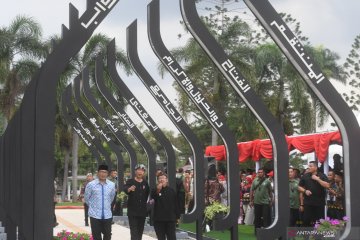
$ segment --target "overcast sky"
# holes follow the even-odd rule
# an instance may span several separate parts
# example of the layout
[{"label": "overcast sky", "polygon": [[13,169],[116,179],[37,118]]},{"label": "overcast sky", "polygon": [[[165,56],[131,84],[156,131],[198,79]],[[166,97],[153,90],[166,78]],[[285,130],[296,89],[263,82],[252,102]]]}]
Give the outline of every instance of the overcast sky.
[{"label": "overcast sky", "polygon": [[[271,2],[277,11],[289,13],[301,23],[301,28],[304,35],[309,37],[309,41],[314,45],[322,45],[340,54],[342,64],[350,50],[356,35],[360,34],[359,22],[360,0],[273,0]],[[163,80],[157,75],[156,68],[158,60],[152,51],[147,39],[146,26],[146,7],[150,0],[121,0],[105,20],[101,23],[96,32],[106,33],[110,37],[115,37],[117,46],[125,50],[126,28],[134,19],[138,18],[138,43],[140,59],[158,84],[171,99],[175,99],[176,95],[171,85],[173,81],[168,74]],[[3,2],[0,17],[0,26],[7,26],[15,16],[20,14],[33,17],[41,24],[45,37],[60,33],[61,24],[68,25],[68,1],[50,0],[12,0]],[[184,32],[179,22],[181,18],[178,0],[161,0],[161,28],[162,36],[166,46],[170,49],[183,44],[185,40],[179,40],[177,35]],[[156,102],[152,98],[140,81],[135,77],[128,78],[120,72],[124,80],[156,121],[160,127],[174,130],[175,128],[165,114],[161,114]],[[80,16],[85,9],[85,0],[72,0],[72,4],[80,10]],[[244,7],[242,1],[238,7]],[[139,122],[136,116],[135,122]]]}]

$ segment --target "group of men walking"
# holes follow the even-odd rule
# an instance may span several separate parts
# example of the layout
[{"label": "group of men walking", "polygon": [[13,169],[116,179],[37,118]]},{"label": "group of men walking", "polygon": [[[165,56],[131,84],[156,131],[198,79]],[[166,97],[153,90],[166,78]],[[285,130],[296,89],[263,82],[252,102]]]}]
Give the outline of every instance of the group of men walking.
[{"label": "group of men walking", "polygon": [[[186,190],[190,191],[191,181],[182,180],[184,192],[168,186],[168,178],[166,174],[161,172],[157,173],[157,186],[151,190],[145,178],[146,167],[142,164],[136,164],[134,177],[126,181],[123,190],[128,196],[127,207],[127,212],[132,240],[141,240],[143,233],[146,218],[149,214],[148,204],[153,205],[153,223],[158,240],[176,240],[176,225],[181,213],[186,211],[180,208],[178,203],[181,198],[177,195],[183,192],[183,209],[185,205]],[[308,227],[313,227],[315,223],[325,215],[325,206],[327,206],[327,215],[332,218],[341,219],[344,215],[344,202],[343,173],[338,169],[329,171],[328,177],[319,170],[316,162],[309,162],[307,171],[300,177],[295,168],[289,167],[290,213],[289,227],[301,226]],[[108,179],[109,171],[107,165],[99,165],[97,175],[98,179],[93,180],[91,175],[87,175],[87,182],[84,192],[85,207],[88,207],[88,215],[90,219],[91,228],[94,240],[111,240],[112,213],[117,188],[114,183]],[[266,174],[270,177],[267,179],[264,169],[260,168],[257,173],[257,177],[251,183],[249,198],[249,206],[254,209],[254,221],[255,233],[258,228],[267,227],[272,223],[272,217],[274,184],[272,180],[273,174]],[[84,224],[88,225],[86,216]]]},{"label": "group of men walking", "polygon": [[[180,216],[177,203],[177,195],[175,190],[168,185],[168,178],[166,174],[162,173],[157,175],[157,187],[151,190],[148,183],[144,177],[147,168],[142,164],[135,165],[135,176],[127,180],[123,190],[128,196],[127,212],[130,229],[131,240],[141,240],[144,230],[145,220],[149,213],[147,206],[151,200],[154,204],[153,208],[154,214],[153,213],[154,228],[158,239],[163,240],[176,240],[176,222]],[[104,165],[98,166],[97,179],[91,181],[87,181],[86,187],[84,189],[84,197],[85,205],[88,206],[88,215],[90,218],[91,229],[94,240],[111,240],[112,212],[114,205],[114,200],[116,193],[115,183],[108,179],[109,171],[108,166]],[[88,224],[87,219],[85,215],[85,224]]]}]

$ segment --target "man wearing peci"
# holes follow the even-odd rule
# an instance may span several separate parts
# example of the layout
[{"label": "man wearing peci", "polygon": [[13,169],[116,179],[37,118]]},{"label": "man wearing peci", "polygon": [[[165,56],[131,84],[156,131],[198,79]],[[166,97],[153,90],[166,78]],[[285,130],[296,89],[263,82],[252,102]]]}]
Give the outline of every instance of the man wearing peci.
[{"label": "man wearing peci", "polygon": [[85,191],[85,203],[89,206],[89,210],[88,214],[90,218],[91,229],[94,240],[111,240],[111,235],[112,217],[111,204],[115,195],[115,187],[114,183],[107,179],[108,175],[108,165],[99,165],[97,176],[99,178],[87,184]]},{"label": "man wearing peci", "polygon": [[144,176],[146,169],[145,165],[141,164],[137,164],[135,167],[135,177],[128,180],[127,181],[124,187],[124,192],[128,194],[128,199],[127,212],[129,223],[130,228],[131,240],[141,240],[144,228],[145,221],[147,214],[147,210],[146,206],[150,190],[147,182],[144,178]]},{"label": "man wearing peci", "polygon": [[155,200],[154,211],[154,227],[158,240],[176,240],[176,223],[180,216],[180,214],[177,203],[177,196],[175,189],[168,186],[168,180],[167,175],[163,173],[158,176],[158,183],[156,189],[152,189],[151,198]]}]

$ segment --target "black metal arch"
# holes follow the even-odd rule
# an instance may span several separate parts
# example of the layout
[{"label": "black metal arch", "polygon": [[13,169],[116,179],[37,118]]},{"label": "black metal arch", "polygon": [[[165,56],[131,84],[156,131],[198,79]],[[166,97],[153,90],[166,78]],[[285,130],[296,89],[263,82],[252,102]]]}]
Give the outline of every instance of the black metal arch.
[{"label": "black metal arch", "polygon": [[[102,124],[98,122],[98,125],[97,122],[97,118],[91,114],[89,110],[87,108],[82,100],[81,95],[81,81],[85,79],[84,78],[88,79],[85,81],[88,81],[89,74],[87,68],[84,68],[82,75],[82,78],[79,76],[74,79],[74,91],[75,101],[78,105],[81,111],[88,119],[95,128],[100,135],[102,135],[109,144],[110,148],[114,151],[121,155],[120,146],[115,143],[110,139],[112,138],[107,137],[104,129]],[[124,147],[129,154],[130,158],[130,163],[135,166],[137,162],[137,158],[136,154],[134,150],[130,144],[123,135],[118,131],[113,135]],[[105,126],[112,131],[112,128],[108,125]]]},{"label": "black metal arch", "polygon": [[[110,155],[105,149],[102,144],[102,139],[101,141],[97,134],[94,133],[92,134],[89,128],[91,128],[91,123],[89,123],[85,117],[86,121],[84,124],[83,118],[84,120],[84,116],[82,116],[76,111],[72,102],[72,88],[70,84],[65,90],[62,97],[63,97],[62,101],[63,101],[68,112],[73,119],[77,124],[78,127],[83,129],[90,138],[95,147],[100,154],[100,156],[103,156],[105,162],[110,168],[111,164],[111,160]],[[100,163],[105,163],[102,161],[97,161]],[[81,123],[79,121],[80,119]]]},{"label": "black metal arch", "polygon": [[[0,189],[4,192],[0,196],[0,220],[4,222],[9,240],[20,239],[39,240],[52,238],[53,199],[54,159],[54,134],[57,81],[68,63],[70,58],[76,54],[90,37],[94,30],[116,4],[118,0],[97,1],[87,0],[86,12],[80,18],[78,11],[73,5],[69,4],[69,28],[62,26],[62,40],[54,46],[54,50],[29,84],[23,98],[23,102],[0,139]],[[346,211],[350,219],[341,239],[360,239],[360,191],[355,184],[355,179],[360,168],[359,158],[360,150],[357,145],[360,140],[359,125],[351,111],[341,97],[304,51],[302,45],[282,20],[268,1],[244,0],[295,67],[335,120],[341,132],[344,146],[344,157],[346,201]],[[194,0],[181,0],[181,10],[186,24],[193,35],[245,103],[268,131],[273,144],[274,158],[277,167],[275,171],[275,194],[277,211],[275,222],[270,228],[258,232],[258,238],[263,239],[285,238],[289,214],[287,166],[288,160],[286,141],[279,125],[257,97],[222,49],[201,22],[197,14]],[[227,151],[229,183],[236,187],[229,186],[231,212],[225,218],[215,222],[215,229],[231,228],[231,239],[237,239],[235,212],[239,206],[235,199],[238,195],[239,178],[235,175],[237,159],[236,143],[223,121],[204,99],[199,91],[163,45],[159,31],[158,0],[153,0],[149,6],[149,38],[154,51],[183,89],[202,112],[208,121],[223,138]],[[115,46],[114,40],[108,47],[108,70],[112,79],[127,100],[164,148],[167,157],[170,186],[175,186],[175,153],[169,141],[120,78],[116,70],[114,50]],[[98,161],[103,157],[110,166],[110,155],[104,148],[101,141],[87,128],[92,126],[89,119],[83,119],[73,106],[70,85],[62,95],[62,111],[66,120],[82,138]],[[147,152],[150,173],[155,173],[155,153],[138,129],[134,128],[128,117],[112,96],[104,96]],[[84,88],[84,92],[89,101],[105,121],[110,129],[112,124],[105,111],[99,108],[94,97],[91,101]],[[177,122],[176,113],[171,105],[166,105],[169,101],[165,97],[160,101],[167,102],[163,105],[164,111],[173,116],[173,122]],[[116,154],[120,163],[122,158],[119,146],[104,135],[110,146]],[[156,100],[162,94],[157,85],[151,82],[149,86]],[[187,219],[197,219],[202,205],[192,213]],[[144,70],[139,77],[144,81],[152,80]],[[154,179],[149,175],[150,185],[155,186]],[[96,71],[103,71],[103,65],[98,64]],[[278,165],[278,159],[282,160],[283,165]],[[104,89],[99,88],[102,93],[106,92],[104,83]],[[199,156],[198,150],[193,150],[195,155]],[[198,230],[198,238],[201,238],[201,230]],[[202,197],[199,190],[196,197]],[[130,158],[135,154],[129,152]],[[140,64],[136,69],[143,68]]]},{"label": "black metal arch", "polygon": [[[56,90],[58,79],[66,67],[71,57],[76,54],[90,37],[96,28],[113,8],[119,0],[110,0],[108,1],[88,1],[85,12],[79,18],[79,12],[73,5],[69,3],[69,28],[62,26],[62,40],[54,46],[53,52],[49,56],[35,76],[33,77],[26,90],[20,108],[15,114],[2,138],[3,150],[1,161],[5,169],[1,178],[11,177],[11,185],[7,178],[0,182],[4,184],[0,186],[6,197],[0,203],[0,219],[5,224],[8,240],[17,239],[16,228],[17,226],[19,239],[51,239],[53,234],[53,198],[54,188],[53,184],[55,163],[54,158],[54,137],[56,106]],[[18,204],[16,208],[4,207],[14,203]],[[100,4],[101,10],[97,9]]]},{"label": "black metal arch", "polygon": [[301,43],[282,19],[270,3],[266,0],[261,2],[252,0],[245,0],[245,2],[289,60],[300,74],[310,88],[326,108],[334,119],[341,133],[344,151],[344,169],[345,173],[344,177],[346,198],[346,215],[350,218],[341,239],[360,239],[360,201],[358,201],[360,194],[360,188],[354,184],[357,180],[357,175],[360,169],[360,163],[356,160],[360,158],[360,148],[357,146],[360,141],[360,130],[358,122],[352,111],[340,95],[322,72],[321,70],[305,51]]},{"label": "black metal arch", "polygon": [[71,86],[67,86],[69,87],[62,93],[62,97],[61,102],[62,102],[61,107],[62,116],[63,116],[65,120],[80,137],[85,144],[89,149],[95,159],[96,159],[97,165],[99,165],[99,160],[101,160],[99,153],[96,148],[94,143],[91,138],[88,137],[86,133],[81,127],[77,121],[74,120],[77,118],[73,118],[73,117],[69,112],[67,106],[69,104],[67,99],[71,99]]},{"label": "black metal arch", "polygon": [[175,159],[175,155],[174,150],[171,143],[160,129],[141,104],[136,98],[120,77],[116,69],[115,52],[115,42],[113,39],[108,46],[107,53],[107,68],[110,77],[113,82],[126,100],[129,104],[139,116],[145,124],[153,134],[158,141],[163,147],[165,151],[167,159],[167,173],[169,177],[169,184],[171,187],[175,187],[176,169]]},{"label": "black metal arch", "polygon": [[194,164],[194,169],[196,176],[194,187],[194,192],[195,204],[192,212],[182,216],[183,222],[192,222],[196,220],[198,237],[201,238],[202,223],[204,207],[204,193],[203,188],[204,184],[203,180],[205,175],[204,173],[203,146],[187,124],[165,94],[146,70],[140,61],[137,51],[137,24],[136,20],[127,27],[127,46],[128,58],[134,70],[148,90],[164,111],[188,142],[193,152]]},{"label": "black metal arch", "polygon": [[[205,99],[200,91],[193,83],[165,46],[162,40],[160,32],[160,27],[159,0],[153,0],[148,6],[148,37],[153,50],[159,59],[178,83],[184,91],[205,117],[211,126],[215,129],[222,139],[227,150],[226,153],[227,164],[228,188],[228,195],[231,197],[229,202],[231,206],[230,212],[231,216],[230,219],[238,218],[237,217],[240,211],[239,203],[240,195],[240,189],[236,186],[240,186],[238,171],[238,155],[237,146],[234,135],[230,131],[226,125],[225,120],[219,115],[215,111],[209,102]],[[235,223],[231,221],[231,239],[238,239],[237,220]],[[218,224],[219,220],[215,220],[213,228],[222,230],[224,227],[230,228],[229,226],[222,226]]]},{"label": "black metal arch", "polygon": [[[103,59],[100,55],[96,60],[95,71],[95,81],[98,89],[102,95],[123,122],[134,137],[143,148],[147,156],[148,160],[148,180],[150,187],[155,187],[156,182],[156,178],[154,177],[156,173],[156,157],[155,153],[150,144],[145,138],[138,128],[135,125],[131,119],[124,110],[124,108],[121,103],[117,101],[111,93],[109,89],[105,85],[104,81],[103,66]],[[89,99],[91,98],[90,93],[87,89],[88,86],[84,85],[84,90],[85,96]]]},{"label": "black metal arch", "polygon": [[[124,138],[124,136],[118,134],[119,129],[115,127],[114,123],[106,112],[103,108],[96,100],[91,91],[90,86],[88,74],[84,69],[83,74],[82,83],[83,88],[82,89],[85,97],[100,117],[106,124],[108,128],[116,137],[116,138],[120,139]],[[117,164],[118,176],[117,182],[118,180],[118,188],[119,192],[121,192],[123,188],[124,170],[124,161],[122,157],[121,157],[116,160],[118,160]],[[136,162],[132,162],[130,158],[131,168],[132,170],[136,164]],[[121,152],[119,150],[116,154],[121,156]],[[116,148],[117,151],[120,148]]]},{"label": "black metal arch", "polygon": [[274,182],[275,180],[275,199],[279,200],[275,202],[275,218],[271,226],[265,229],[259,229],[256,235],[260,238],[269,238],[274,239],[280,237],[286,237],[286,227],[289,221],[289,206],[288,169],[289,159],[286,139],[282,128],[275,118],[266,107],[262,101],[251,88],[239,70],[235,67],[222,48],[215,39],[209,32],[201,21],[196,11],[195,0],[180,0],[182,16],[187,27],[195,39],[204,50],[240,97],[266,130],[272,142],[275,171]]}]

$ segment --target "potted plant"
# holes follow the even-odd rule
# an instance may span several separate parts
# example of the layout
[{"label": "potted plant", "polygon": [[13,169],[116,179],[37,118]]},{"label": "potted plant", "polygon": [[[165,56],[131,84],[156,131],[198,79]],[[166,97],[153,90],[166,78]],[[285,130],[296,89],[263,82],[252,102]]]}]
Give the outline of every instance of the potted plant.
[{"label": "potted plant", "polygon": [[212,228],[212,221],[217,218],[220,218],[225,215],[229,212],[229,207],[216,201],[205,207],[204,213],[205,217],[205,226],[204,226],[206,231],[210,231]]},{"label": "potted plant", "polygon": [[118,202],[122,202],[122,203],[126,201],[127,200],[127,196],[125,192],[123,191],[121,191],[121,192],[117,194],[117,200]]},{"label": "potted plant", "polygon": [[116,215],[123,216],[123,209],[126,208],[127,208],[127,201],[128,197],[126,193],[123,191],[121,191],[121,192],[117,194],[116,200],[118,208],[120,208],[117,210],[119,210]]},{"label": "potted plant", "polygon": [[316,230],[328,236],[323,236],[325,237],[335,237],[340,235],[344,229],[346,225],[346,222],[350,219],[346,216],[342,218],[344,219],[333,219],[327,218],[318,220],[314,226],[315,230]]},{"label": "potted plant", "polygon": [[213,220],[213,219],[221,217],[225,215],[229,212],[229,207],[216,201],[211,204],[207,206],[206,207],[204,211],[205,217],[208,220]]},{"label": "potted plant", "polygon": [[54,236],[53,240],[93,240],[93,239],[92,235],[85,233],[77,233],[71,232],[64,230],[60,232],[55,236]]}]

